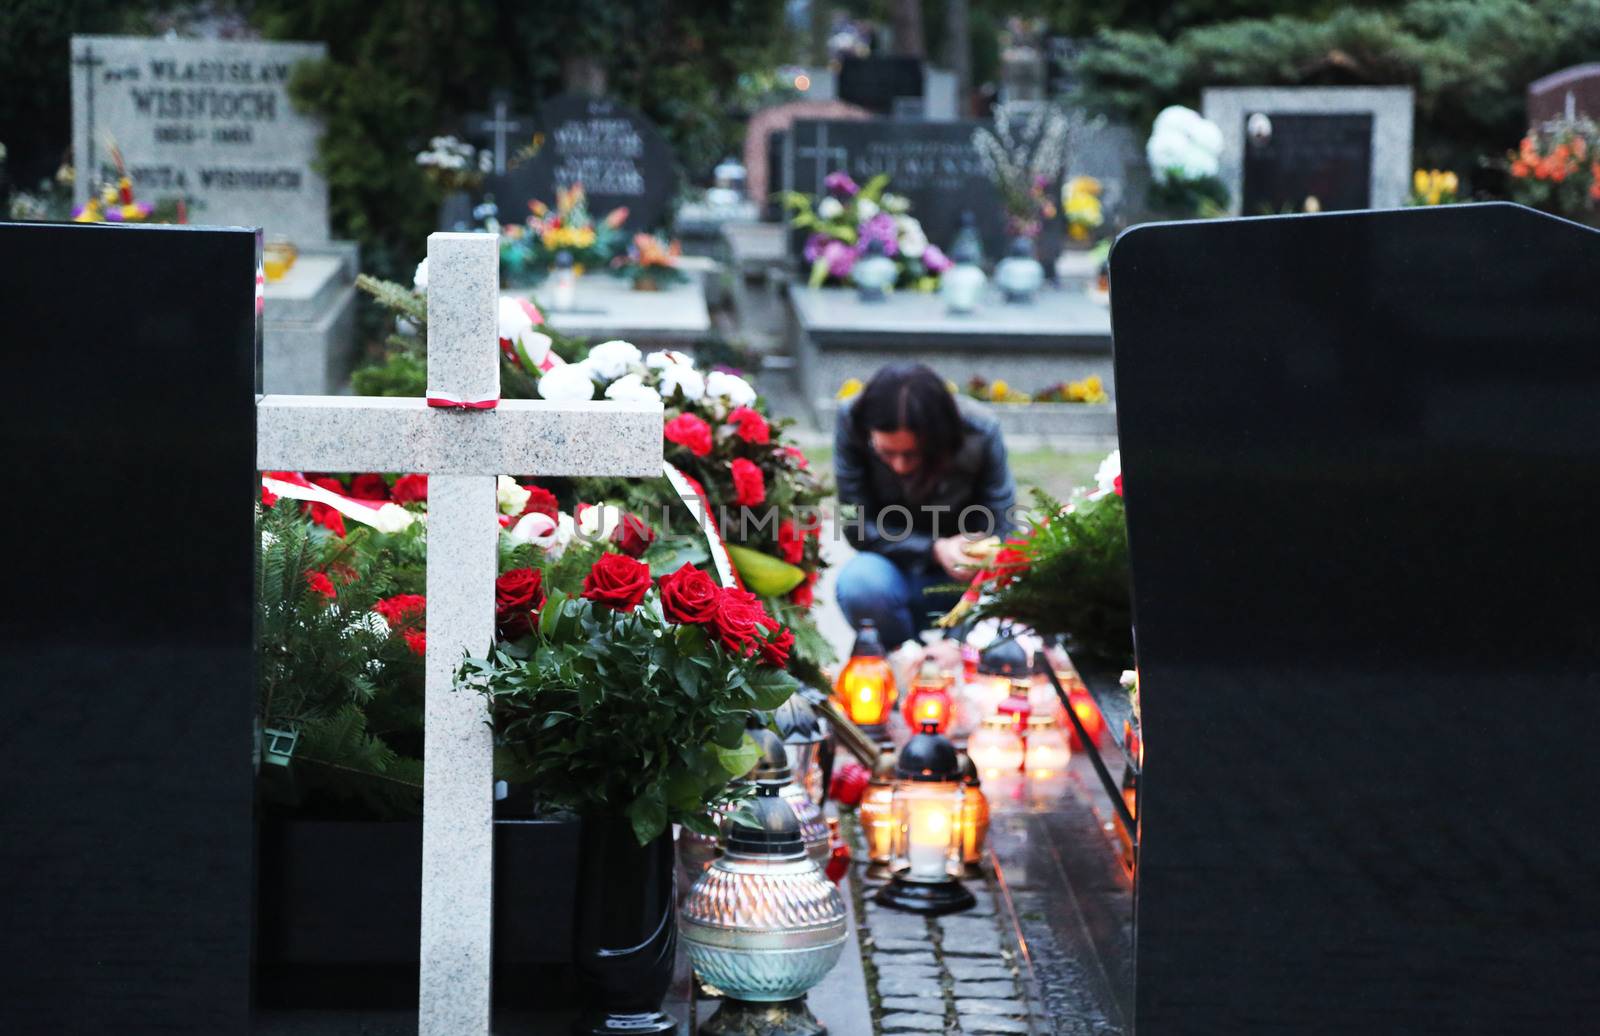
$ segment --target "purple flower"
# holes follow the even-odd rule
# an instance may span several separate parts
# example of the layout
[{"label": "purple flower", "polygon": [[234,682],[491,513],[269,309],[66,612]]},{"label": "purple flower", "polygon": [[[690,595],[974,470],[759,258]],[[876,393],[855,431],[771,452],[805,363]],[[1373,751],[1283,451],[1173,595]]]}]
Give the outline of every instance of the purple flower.
[{"label": "purple flower", "polygon": [[831,239],[821,233],[813,233],[807,238],[803,250],[804,259],[808,263],[814,263],[821,253],[825,244]]},{"label": "purple flower", "polygon": [[827,262],[829,274],[833,277],[843,279],[849,276],[857,259],[856,250],[842,241],[830,240],[824,246],[820,254]]},{"label": "purple flower", "polygon": [[929,244],[924,251],[922,261],[929,274],[940,275],[951,268],[955,264],[935,245]]},{"label": "purple flower", "polygon": [[847,173],[842,171],[837,171],[826,175],[824,182],[826,190],[841,198],[847,198],[854,197],[859,191],[859,187]]},{"label": "purple flower", "polygon": [[861,223],[858,231],[859,251],[864,252],[868,243],[875,240],[883,244],[885,254],[892,257],[898,254],[898,229],[894,216],[884,213],[880,213]]}]

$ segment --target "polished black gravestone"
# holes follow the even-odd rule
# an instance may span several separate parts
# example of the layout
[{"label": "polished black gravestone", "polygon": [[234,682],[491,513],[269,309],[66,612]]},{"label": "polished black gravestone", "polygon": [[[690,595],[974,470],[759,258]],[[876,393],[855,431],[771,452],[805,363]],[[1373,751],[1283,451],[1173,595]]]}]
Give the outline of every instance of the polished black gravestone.
[{"label": "polished black gravestone", "polygon": [[234,1033],[246,1031],[249,1013],[253,852],[252,720],[254,687],[252,609],[258,234],[244,230],[0,223],[0,342],[4,343],[7,397],[0,411],[0,468],[10,488],[0,515],[6,590],[0,609],[0,680],[6,708],[0,731],[0,882],[7,906],[0,930],[0,1033]]},{"label": "polished black gravestone", "polygon": [[536,200],[555,208],[555,190],[581,184],[585,190],[589,211],[596,223],[617,207],[627,209],[625,228],[631,233],[656,231],[665,221],[675,190],[676,178],[672,151],[658,128],[638,111],[610,99],[563,94],[544,103],[538,112],[535,152],[502,175],[488,177],[485,189],[495,197],[501,222],[516,223],[528,219],[528,202]]},{"label": "polished black gravestone", "polygon": [[1247,216],[1304,210],[1308,198],[1316,197],[1320,211],[1364,209],[1370,206],[1372,131],[1373,116],[1369,113],[1285,114],[1253,112],[1246,116],[1241,212]]},{"label": "polished black gravestone", "polygon": [[1136,1015],[1138,1034],[1569,1033],[1592,1031],[1600,1006],[1600,751],[1600,303],[1600,233],[1511,205],[1487,205],[1143,226],[1123,234],[1111,257],[1118,412],[1130,530],[1146,756],[1141,786]]}]

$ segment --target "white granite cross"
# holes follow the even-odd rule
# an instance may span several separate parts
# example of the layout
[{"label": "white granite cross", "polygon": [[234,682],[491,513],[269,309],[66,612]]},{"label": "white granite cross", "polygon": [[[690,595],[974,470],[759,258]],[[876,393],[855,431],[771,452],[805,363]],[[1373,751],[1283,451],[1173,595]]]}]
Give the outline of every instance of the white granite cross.
[{"label": "white granite cross", "polygon": [[[602,401],[569,403],[506,400],[490,410],[431,408],[423,399],[266,395],[257,402],[258,468],[266,470],[428,473],[425,748],[419,1033],[423,1036],[468,1036],[489,1032],[492,931],[492,742],[481,695],[453,690],[453,675],[464,655],[484,655],[493,638],[497,543],[497,475],[659,476],[662,470],[662,410],[659,403]],[[428,395],[467,400],[492,399],[499,396],[498,297],[498,242],[493,235],[436,232],[428,238]]]}]

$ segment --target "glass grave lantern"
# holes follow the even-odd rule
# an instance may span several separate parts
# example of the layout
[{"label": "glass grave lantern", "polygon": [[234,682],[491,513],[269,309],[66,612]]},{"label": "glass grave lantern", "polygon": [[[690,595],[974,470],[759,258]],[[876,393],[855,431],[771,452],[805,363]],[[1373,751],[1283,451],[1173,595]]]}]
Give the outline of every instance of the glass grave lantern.
[{"label": "glass grave lantern", "polygon": [[967,753],[983,781],[989,788],[991,793],[1005,798],[1020,789],[1025,755],[1022,737],[1011,717],[995,714],[987,718],[980,728],[971,735],[966,746]]},{"label": "glass grave lantern", "polygon": [[859,817],[868,852],[867,877],[882,879],[889,877],[894,854],[894,837],[895,827],[893,804],[895,762],[892,754],[886,751],[879,755],[871,780],[859,806]]},{"label": "glass grave lantern", "polygon": [[773,726],[783,741],[793,775],[793,782],[815,803],[822,802],[822,768],[820,764],[820,754],[829,732],[827,722],[801,692],[797,691],[773,713]]},{"label": "glass grave lantern", "polygon": [[895,677],[875,624],[870,620],[863,620],[855,641],[850,658],[842,668],[835,683],[835,697],[843,713],[868,736],[881,739],[884,734],[884,724],[890,713],[896,693]]},{"label": "glass grave lantern", "polygon": [[[789,747],[781,735],[783,729],[815,728],[815,716],[811,713],[809,725],[804,713],[784,712],[785,707],[797,701],[799,695],[791,695],[791,699],[772,714],[781,734],[776,734],[762,726],[756,716],[751,718],[751,736],[763,744],[769,734],[779,741],[784,762],[781,772],[772,768],[764,756],[743,780],[761,789],[763,781],[781,781],[778,797],[792,809],[796,816],[808,856],[820,867],[825,866],[831,852],[831,842],[825,817],[822,810],[798,782],[796,773],[791,768]],[[810,707],[803,700],[799,703],[809,713]]]},{"label": "glass grave lantern", "polygon": [[953,719],[954,705],[949,689],[954,679],[945,674],[934,659],[928,658],[923,661],[906,696],[903,711],[907,726],[912,730],[918,730],[926,723],[934,723],[937,733],[948,734]]},{"label": "glass grave lantern", "polygon": [[1019,678],[1028,679],[1031,672],[1031,662],[1027,651],[1014,635],[1006,633],[993,641],[980,652],[976,668],[976,676],[972,682],[987,702],[990,711],[1010,694],[1013,681]]},{"label": "glass grave lantern", "polygon": [[562,250],[555,255],[550,276],[550,308],[561,311],[569,311],[575,308],[578,274],[575,261],[570,252]]},{"label": "glass grave lantern", "polygon": [[1052,714],[1036,714],[1029,718],[1025,743],[1025,768],[1031,791],[1036,801],[1044,803],[1055,800],[1066,788],[1069,778],[1068,769],[1072,754],[1067,734],[1057,723]]},{"label": "glass grave lantern", "polygon": [[961,782],[958,754],[952,742],[934,731],[932,724],[926,724],[903,747],[896,763],[893,802],[895,825],[895,847],[891,881],[877,892],[876,901],[885,907],[934,916],[970,909],[977,901],[960,881],[964,871],[962,826],[965,795]]},{"label": "glass grave lantern", "polygon": [[981,266],[982,256],[977,243],[975,230],[970,237],[964,227],[952,249],[950,256],[954,264],[941,275],[941,294],[951,314],[969,314],[977,309],[987,283],[987,278]]},{"label": "glass grave lantern", "polygon": [[797,818],[781,798],[781,789],[789,784],[787,762],[779,739],[767,730],[752,732],[764,754],[750,775],[756,785],[756,798],[735,807],[721,825],[721,855],[696,879],[682,905],[679,925],[688,955],[700,978],[726,994],[716,1013],[699,1028],[702,1036],[731,1036],[758,1032],[814,1036],[827,1032],[808,1010],[804,995],[831,970],[840,956],[849,933],[842,896],[806,853]]},{"label": "glass grave lantern", "polygon": [[852,268],[851,277],[857,288],[860,301],[872,303],[885,301],[889,290],[898,276],[898,268],[893,260],[886,255],[882,241],[875,239],[868,243],[864,256]]},{"label": "glass grave lantern", "polygon": [[1010,254],[996,265],[995,282],[1008,304],[1019,304],[1031,302],[1043,284],[1045,271],[1035,256],[1033,242],[1029,237],[1019,235],[1012,243]]},{"label": "glass grave lantern", "polygon": [[976,766],[969,755],[963,753],[960,757],[960,769],[963,792],[962,821],[962,859],[965,876],[970,878],[982,876],[981,863],[989,826],[989,807]]}]

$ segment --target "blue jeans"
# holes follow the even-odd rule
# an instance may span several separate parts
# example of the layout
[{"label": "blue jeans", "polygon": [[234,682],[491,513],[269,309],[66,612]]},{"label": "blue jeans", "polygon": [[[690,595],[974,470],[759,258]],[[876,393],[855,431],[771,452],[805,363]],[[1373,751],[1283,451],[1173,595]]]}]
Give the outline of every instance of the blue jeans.
[{"label": "blue jeans", "polygon": [[926,594],[926,588],[955,583],[943,570],[907,571],[882,555],[864,552],[856,555],[847,562],[838,576],[836,594],[838,603],[852,627],[859,629],[862,620],[871,618],[879,631],[885,648],[891,651],[923,630],[931,627],[934,620],[954,606],[960,595],[960,591]]}]

